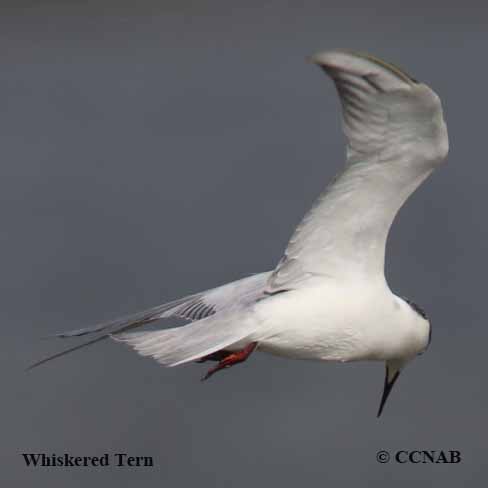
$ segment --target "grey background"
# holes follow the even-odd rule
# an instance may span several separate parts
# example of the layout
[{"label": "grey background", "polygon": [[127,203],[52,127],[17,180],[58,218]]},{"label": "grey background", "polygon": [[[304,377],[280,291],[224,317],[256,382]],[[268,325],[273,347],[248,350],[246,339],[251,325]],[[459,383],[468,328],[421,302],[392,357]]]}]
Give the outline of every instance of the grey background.
[{"label": "grey background", "polygon": [[[0,480],[3,486],[156,486],[160,487],[343,486],[481,486],[486,479],[486,417],[488,398],[484,374],[488,335],[485,321],[486,186],[486,10],[474,3],[392,2],[210,2],[168,1],[100,2],[1,2],[0,19],[1,242],[2,407]],[[375,418],[383,381],[382,364],[333,365],[283,360],[260,355],[202,385],[198,380],[205,370],[200,364],[167,370],[115,343],[103,343],[26,374],[25,365],[65,345],[38,337],[108,319],[275,266],[295,225],[342,163],[344,150],[336,95],[331,82],[304,58],[318,50],[339,47],[365,50],[392,61],[435,88],[443,100],[452,145],[447,165],[423,186],[402,210],[389,238],[387,274],[393,289],[425,306],[435,327],[431,349],[405,370],[380,421]],[[155,468],[27,469],[21,451],[89,455],[118,452],[154,456]],[[463,458],[461,465],[379,465],[374,458],[378,449],[459,449]]]}]

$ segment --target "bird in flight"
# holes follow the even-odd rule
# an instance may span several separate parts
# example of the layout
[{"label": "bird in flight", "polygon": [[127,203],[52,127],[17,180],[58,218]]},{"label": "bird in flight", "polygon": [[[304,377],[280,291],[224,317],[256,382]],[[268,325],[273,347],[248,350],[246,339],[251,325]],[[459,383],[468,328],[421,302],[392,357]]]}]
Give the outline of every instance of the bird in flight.
[{"label": "bird in flight", "polygon": [[[248,277],[128,316],[94,326],[56,335],[61,338],[91,335],[91,340],[34,363],[29,369],[73,351],[110,337],[127,344],[144,356],[150,356],[164,366],[175,366],[191,362],[216,362],[203,379],[246,360],[256,351],[296,359],[349,362],[361,360],[382,361],[385,365],[384,387],[378,412],[379,417],[394,384],[405,365],[428,347],[431,335],[431,326],[424,311],[412,302],[396,295],[390,290],[384,275],[385,248],[388,233],[397,212],[411,194],[446,158],[448,150],[448,135],[439,98],[428,86],[415,80],[398,67],[370,55],[343,50],[331,50],[314,55],[311,59],[333,80],[342,104],[343,129],[346,139],[346,162],[342,173],[329,184],[295,230],[281,259],[275,269]],[[187,325],[161,330],[135,330],[144,325],[161,319],[178,318],[189,320]]]}]

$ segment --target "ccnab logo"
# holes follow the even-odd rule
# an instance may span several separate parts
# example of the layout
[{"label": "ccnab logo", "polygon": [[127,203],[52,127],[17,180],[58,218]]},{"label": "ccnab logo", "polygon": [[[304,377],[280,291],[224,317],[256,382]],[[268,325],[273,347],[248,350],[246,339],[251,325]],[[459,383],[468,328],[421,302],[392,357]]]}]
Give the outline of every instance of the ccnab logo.
[{"label": "ccnab logo", "polygon": [[440,451],[434,450],[401,450],[396,452],[395,459],[398,463],[410,463],[414,464],[423,463],[421,464],[430,463],[438,463],[455,464],[461,462],[461,453],[457,450],[451,450],[447,451],[441,450]]}]

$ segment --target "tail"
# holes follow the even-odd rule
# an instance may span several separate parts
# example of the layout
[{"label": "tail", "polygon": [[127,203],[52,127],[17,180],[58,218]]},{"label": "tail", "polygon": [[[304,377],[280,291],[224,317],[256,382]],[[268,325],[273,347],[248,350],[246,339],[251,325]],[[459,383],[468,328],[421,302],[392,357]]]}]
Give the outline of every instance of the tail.
[{"label": "tail", "polygon": [[[53,337],[66,338],[95,334],[99,334],[95,338],[42,359],[29,366],[29,370],[70,353],[101,341],[110,337],[121,339],[136,347],[136,341],[141,341],[142,337],[149,338],[148,334],[160,334],[159,338],[163,343],[166,339],[175,346],[178,336],[180,341],[188,339],[196,348],[197,342],[196,337],[214,339],[217,343],[226,342],[223,346],[214,348],[211,353],[243,338],[235,329],[234,335],[228,331],[222,335],[219,342],[220,333],[222,320],[229,320],[229,314],[236,314],[236,307],[244,308],[261,297],[270,272],[264,272],[235,281],[216,288],[192,295],[134,314],[99,324],[94,326],[57,334]],[[182,327],[158,331],[151,331],[134,334],[126,333],[131,330],[161,319],[171,318],[178,317],[198,322]],[[227,337],[238,337],[227,343]],[[206,329],[217,329],[213,333]],[[200,356],[206,355],[204,350]]]},{"label": "tail", "polygon": [[205,318],[185,326],[156,331],[132,332],[120,332],[113,334],[104,334],[93,339],[43,359],[29,366],[26,370],[30,370],[47,362],[110,337],[118,341],[125,342],[134,348],[140,355],[152,357],[161,364],[167,366],[175,366],[192,361],[232,345],[249,337],[256,331],[258,324],[249,308],[237,308],[223,313]]},{"label": "tail", "polygon": [[112,338],[126,343],[133,347],[139,354],[153,358],[162,365],[171,367],[190,362],[250,338],[255,333],[258,327],[258,322],[250,308],[237,308],[232,310],[200,320],[182,327],[156,331],[132,332],[117,334]]},{"label": "tail", "polygon": [[63,338],[78,337],[86,335],[99,333],[99,335],[92,339],[44,358],[27,367],[25,371],[28,371],[53,360],[106,339],[116,332],[123,332],[159,320],[165,312],[179,306],[187,301],[192,300],[194,296],[190,296],[183,299],[172,302],[141,312],[123,317],[107,322],[102,323],[91,327],[55,334],[54,337]]}]

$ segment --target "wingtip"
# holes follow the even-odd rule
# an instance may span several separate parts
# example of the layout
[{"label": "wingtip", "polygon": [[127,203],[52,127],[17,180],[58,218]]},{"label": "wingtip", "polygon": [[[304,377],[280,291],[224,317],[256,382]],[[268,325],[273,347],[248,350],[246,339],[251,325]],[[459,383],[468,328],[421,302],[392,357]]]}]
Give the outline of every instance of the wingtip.
[{"label": "wingtip", "polygon": [[346,49],[333,49],[318,52],[307,59],[312,63],[318,65],[323,68],[333,76],[333,72],[344,72],[352,75],[363,76],[377,75],[382,76],[391,88],[397,88],[406,85],[418,84],[418,81],[408,75],[405,71],[394,65],[368,53]]},{"label": "wingtip", "polygon": [[321,51],[317,52],[308,58],[311,63],[326,67],[334,68],[338,68],[353,64],[359,60],[364,59],[364,55],[358,52],[352,50],[340,48],[341,49],[334,49]]},{"label": "wingtip", "polygon": [[317,64],[328,64],[332,58],[343,53],[349,52],[344,49],[332,49],[330,50],[325,50],[319,51],[315,53],[307,58],[311,62]]},{"label": "wingtip", "polygon": [[90,340],[66,349],[52,355],[46,357],[28,366],[25,370],[25,372],[29,371],[55,359],[59,358],[70,353],[101,341],[108,338],[110,336],[107,334],[100,336],[96,337]]}]

